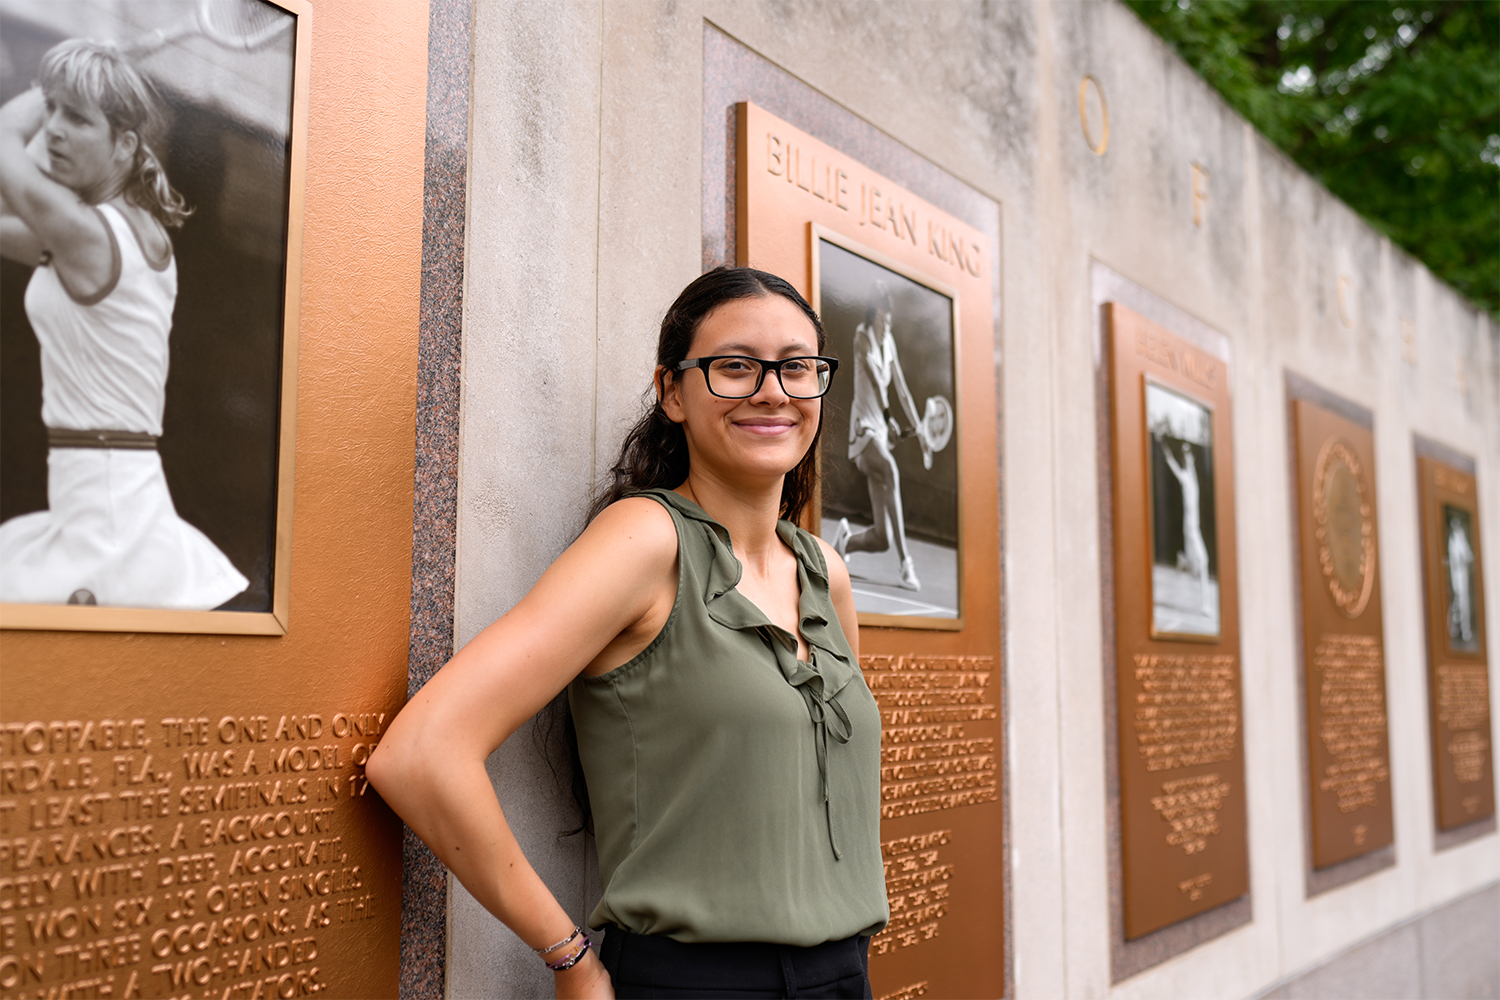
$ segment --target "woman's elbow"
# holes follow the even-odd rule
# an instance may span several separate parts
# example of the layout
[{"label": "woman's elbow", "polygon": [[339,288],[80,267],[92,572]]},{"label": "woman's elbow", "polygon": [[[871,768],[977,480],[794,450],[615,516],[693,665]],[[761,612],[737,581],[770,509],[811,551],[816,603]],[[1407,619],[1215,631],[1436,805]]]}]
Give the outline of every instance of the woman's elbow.
[{"label": "woman's elbow", "polygon": [[396,808],[401,797],[401,791],[420,779],[418,775],[412,773],[415,765],[419,764],[420,757],[404,752],[402,747],[391,745],[388,739],[381,742],[371,754],[365,766],[365,776],[373,788],[389,804]]}]

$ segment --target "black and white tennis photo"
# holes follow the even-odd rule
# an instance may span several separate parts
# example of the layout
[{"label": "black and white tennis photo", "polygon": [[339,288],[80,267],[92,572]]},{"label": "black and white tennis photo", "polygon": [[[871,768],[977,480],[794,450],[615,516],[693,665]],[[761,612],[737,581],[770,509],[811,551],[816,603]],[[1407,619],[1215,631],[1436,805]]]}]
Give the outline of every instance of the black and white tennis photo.
[{"label": "black and white tennis photo", "polygon": [[1476,552],[1469,510],[1445,504],[1442,508],[1442,525],[1441,556],[1445,571],[1446,621],[1449,649],[1458,652],[1477,652],[1479,648],[1479,623],[1482,617],[1476,605]]},{"label": "black and white tennis photo", "polygon": [[278,474],[289,228],[296,16],[262,0],[0,0],[0,359],[0,600],[9,605],[74,605],[147,609],[269,611],[273,598],[279,495]]},{"label": "black and white tennis photo", "polygon": [[1145,387],[1145,412],[1150,452],[1149,499],[1152,545],[1151,590],[1153,635],[1216,638],[1220,635],[1219,573],[1217,552],[1213,460],[1212,410],[1206,405],[1148,380]]},{"label": "black and white tennis photo", "polygon": [[823,406],[821,534],[847,562],[859,613],[917,619],[957,619],[960,615],[960,584],[958,494],[955,303],[952,297],[822,237],[814,246],[818,257],[818,307],[827,333],[828,351],[842,361]]}]

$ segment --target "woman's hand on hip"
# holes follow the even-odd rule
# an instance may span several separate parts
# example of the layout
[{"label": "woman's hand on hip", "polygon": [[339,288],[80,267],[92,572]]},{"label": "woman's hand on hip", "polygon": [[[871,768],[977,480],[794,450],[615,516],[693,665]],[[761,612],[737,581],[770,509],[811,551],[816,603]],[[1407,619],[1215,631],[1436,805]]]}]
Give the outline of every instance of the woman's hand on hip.
[{"label": "woman's hand on hip", "polygon": [[615,995],[609,975],[598,956],[591,949],[576,965],[565,971],[554,973],[554,988],[557,1000],[613,1000]]}]

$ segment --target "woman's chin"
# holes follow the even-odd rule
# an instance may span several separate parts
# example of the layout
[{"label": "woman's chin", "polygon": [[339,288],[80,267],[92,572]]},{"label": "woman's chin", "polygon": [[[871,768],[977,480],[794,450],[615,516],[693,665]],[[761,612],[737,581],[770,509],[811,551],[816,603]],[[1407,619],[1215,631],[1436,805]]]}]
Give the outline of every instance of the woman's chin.
[{"label": "woman's chin", "polygon": [[804,447],[784,447],[773,449],[766,449],[747,455],[742,466],[745,474],[749,477],[757,479],[779,478],[791,472],[801,461],[808,450]]}]

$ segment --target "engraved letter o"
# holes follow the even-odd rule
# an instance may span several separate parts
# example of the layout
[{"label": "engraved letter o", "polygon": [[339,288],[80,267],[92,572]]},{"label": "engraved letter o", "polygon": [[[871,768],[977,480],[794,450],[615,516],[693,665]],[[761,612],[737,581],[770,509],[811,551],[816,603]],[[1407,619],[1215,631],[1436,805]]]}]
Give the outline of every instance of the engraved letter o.
[{"label": "engraved letter o", "polygon": [[21,979],[21,966],[18,958],[12,954],[0,958],[0,988],[11,989],[17,986]]},{"label": "engraved letter o", "polygon": [[[1108,147],[1110,135],[1110,124],[1107,103],[1100,84],[1092,75],[1085,75],[1081,81],[1079,87],[1079,111],[1083,134],[1085,140],[1092,152],[1099,156],[1104,155]],[[1097,100],[1099,112],[1099,123],[1097,129],[1091,125],[1088,104],[1088,98],[1091,88]]]}]

